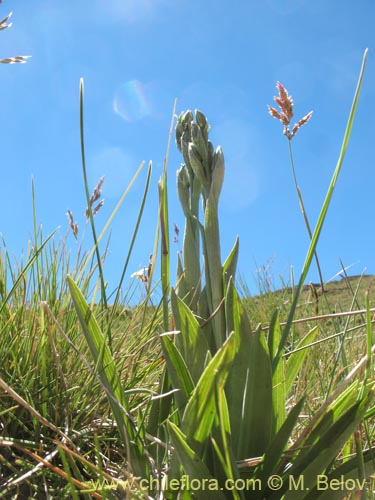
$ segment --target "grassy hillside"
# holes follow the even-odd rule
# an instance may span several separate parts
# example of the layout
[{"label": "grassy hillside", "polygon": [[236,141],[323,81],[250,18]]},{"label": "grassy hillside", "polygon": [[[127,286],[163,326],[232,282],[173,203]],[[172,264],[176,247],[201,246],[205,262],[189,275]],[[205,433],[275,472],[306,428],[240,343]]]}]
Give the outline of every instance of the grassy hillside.
[{"label": "grassy hillside", "polygon": [[[370,308],[375,307],[375,275],[356,275],[352,276],[346,276],[328,283],[324,285],[324,294],[319,283],[306,284],[303,288],[299,302],[296,318],[304,318],[308,317],[362,310],[366,308],[366,297],[368,296]],[[240,283],[250,314],[254,321],[266,324],[269,320],[269,314],[272,309],[279,308],[281,321],[285,321],[289,310],[295,288],[287,286],[274,291],[264,278],[260,287],[262,290],[260,294],[250,295],[249,290],[243,282]]]}]

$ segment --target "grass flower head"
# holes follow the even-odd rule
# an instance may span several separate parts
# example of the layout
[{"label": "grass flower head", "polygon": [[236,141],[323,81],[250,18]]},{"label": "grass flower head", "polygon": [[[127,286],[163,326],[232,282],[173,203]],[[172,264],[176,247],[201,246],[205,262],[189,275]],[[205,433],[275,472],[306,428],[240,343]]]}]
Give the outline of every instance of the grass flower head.
[{"label": "grass flower head", "polygon": [[295,123],[291,131],[290,129],[290,123],[294,113],[293,110],[293,98],[288,93],[284,86],[279,82],[277,82],[276,87],[278,90],[278,96],[274,96],[274,100],[279,107],[279,111],[275,108],[269,105],[268,106],[269,114],[273,117],[278,120],[283,124],[284,128],[284,134],[288,139],[290,141],[301,127],[308,122],[312,115],[312,110],[305,116],[296,123]]}]

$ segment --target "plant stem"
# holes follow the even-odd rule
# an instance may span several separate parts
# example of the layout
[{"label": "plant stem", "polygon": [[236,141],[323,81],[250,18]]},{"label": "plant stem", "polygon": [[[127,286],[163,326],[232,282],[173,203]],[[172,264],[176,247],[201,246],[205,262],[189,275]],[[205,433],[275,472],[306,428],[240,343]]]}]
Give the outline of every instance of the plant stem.
[{"label": "plant stem", "polygon": [[[297,181],[291,144],[291,140],[288,140],[289,153],[290,157],[293,178],[295,187],[299,201],[300,207],[304,220],[309,236],[311,242],[312,239],[312,232],[304,205],[301,191]],[[321,292],[324,293],[324,284],[322,274],[318,257],[316,250],[315,249],[314,254],[320,281],[321,288]]]},{"label": "plant stem", "polygon": [[[101,301],[106,311],[108,308],[106,290],[102,266],[102,261],[98,245],[98,240],[94,221],[93,217],[93,213],[90,201],[90,194],[89,190],[85,157],[84,134],[84,117],[83,112],[84,86],[83,77],[80,80],[80,133],[81,155],[82,167],[88,211],[88,216],[90,221],[94,243],[94,245],[97,261],[99,275],[101,288]],[[112,343],[110,331],[108,340],[111,349]]]}]

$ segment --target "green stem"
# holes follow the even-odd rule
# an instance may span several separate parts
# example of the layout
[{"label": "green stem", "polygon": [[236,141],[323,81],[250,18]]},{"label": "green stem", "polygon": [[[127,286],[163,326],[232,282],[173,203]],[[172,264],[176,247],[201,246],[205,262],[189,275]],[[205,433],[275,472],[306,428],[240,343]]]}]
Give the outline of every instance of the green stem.
[{"label": "green stem", "polygon": [[[295,187],[299,201],[300,207],[304,220],[309,236],[311,242],[312,239],[312,232],[304,205],[301,191],[297,181],[292,150],[291,143],[290,139],[288,142],[289,152],[290,158],[293,178]],[[324,292],[324,284],[320,265],[318,257],[316,250],[315,249],[314,254],[320,281],[322,294]]]},{"label": "green stem", "polygon": [[223,287],[220,242],[218,214],[217,205],[216,201],[211,198],[207,201],[205,213],[205,223],[204,228],[206,253],[205,257],[206,279],[207,294],[210,308],[210,314],[215,314],[212,320],[216,347],[218,350],[225,341],[225,314],[223,305],[221,305],[223,297]]},{"label": "green stem", "polygon": [[[90,198],[85,157],[84,134],[84,115],[83,111],[84,95],[84,82],[82,77],[80,80],[80,133],[81,155],[82,167],[88,211],[93,238],[99,275],[101,290],[101,301],[106,311],[108,311],[108,307],[106,294],[106,290],[102,265],[102,262],[98,245],[98,241]],[[112,339],[110,329],[108,332],[108,343],[111,351],[112,349]]]},{"label": "green stem", "polygon": [[163,298],[162,297],[163,311],[163,326],[165,331],[169,331],[169,314],[168,301],[170,286],[170,251],[169,228],[168,196],[167,187],[167,166],[170,148],[171,138],[173,131],[173,126],[177,102],[175,99],[174,103],[168,139],[166,155],[164,160],[162,176],[158,183],[159,195],[159,216],[160,224],[161,246],[161,278]]},{"label": "green stem", "polygon": [[183,246],[184,250],[183,256],[185,281],[187,286],[187,296],[185,299],[193,311],[197,313],[198,307],[198,301],[200,294],[200,283],[201,279],[200,258],[199,211],[199,203],[201,191],[199,182],[191,171],[190,177],[189,210],[185,217],[185,229]]}]

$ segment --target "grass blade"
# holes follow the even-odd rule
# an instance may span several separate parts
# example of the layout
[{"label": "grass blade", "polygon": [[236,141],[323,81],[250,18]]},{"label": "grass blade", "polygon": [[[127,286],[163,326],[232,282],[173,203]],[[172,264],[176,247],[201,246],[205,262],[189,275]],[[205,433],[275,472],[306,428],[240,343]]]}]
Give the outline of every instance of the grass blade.
[{"label": "grass blade", "polygon": [[72,278],[68,274],[67,279],[71,295],[86,341],[88,345],[99,377],[105,390],[124,446],[128,449],[129,458],[129,463],[132,463],[135,473],[138,474],[145,472],[141,464],[142,458],[135,443],[137,431],[133,422],[129,414],[129,410],[124,391],[113,357],[94,315],[89,306],[85,298]]},{"label": "grass blade", "polygon": [[[79,101],[80,105],[80,135],[81,155],[82,167],[87,204],[88,211],[95,248],[96,257],[101,287],[101,300],[105,308],[107,308],[106,290],[102,266],[102,262],[98,246],[98,242],[92,209],[90,201],[90,194],[87,175],[85,156],[84,135],[84,120],[83,109],[84,87],[84,82],[82,77],[80,80],[80,97]],[[111,346],[112,340],[110,336],[108,337],[110,347]]]}]

